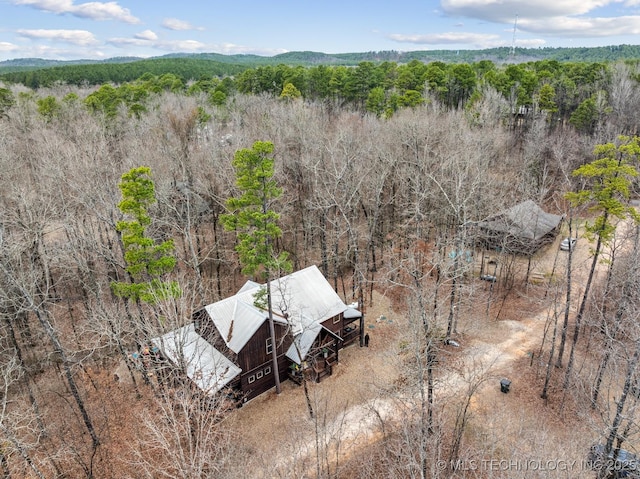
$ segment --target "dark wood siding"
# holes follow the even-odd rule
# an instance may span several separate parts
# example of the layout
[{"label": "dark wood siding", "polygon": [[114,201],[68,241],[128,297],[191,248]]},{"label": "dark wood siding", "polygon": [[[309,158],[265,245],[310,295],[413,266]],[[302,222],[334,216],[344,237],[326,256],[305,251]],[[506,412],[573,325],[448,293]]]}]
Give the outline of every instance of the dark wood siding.
[{"label": "dark wood siding", "polygon": [[[265,321],[238,355],[237,361],[242,371],[240,385],[246,399],[250,399],[274,387],[275,381],[272,369],[272,357],[266,348],[267,340],[270,336],[268,321]],[[285,355],[291,343],[289,336],[282,338],[286,333],[286,328],[276,322],[275,326],[276,345],[281,345],[277,348],[278,366],[281,382],[286,379],[290,361]]]},{"label": "dark wood siding", "polygon": [[[238,354],[237,362],[242,371],[249,371],[271,360],[271,354],[267,352],[267,340],[270,336],[268,321],[265,321],[243,348]],[[280,345],[277,350],[278,357],[285,354],[292,341],[288,338],[282,338],[286,331],[281,325],[276,323],[275,325],[276,345]]]},{"label": "dark wood siding", "polygon": [[233,362],[236,362],[236,354],[228,348],[224,340],[220,335],[211,318],[205,310],[202,309],[193,314],[192,318],[195,327],[195,331],[207,341],[222,354]]},{"label": "dark wood siding", "polygon": [[342,332],[345,325],[344,324],[343,314],[341,313],[334,317],[328,319],[323,322],[322,326],[339,336],[342,337]]},{"label": "dark wood siding", "polygon": [[[325,320],[322,324],[324,327],[330,330],[344,340],[339,344],[339,348],[346,346],[360,340],[362,323],[361,318],[355,318],[345,319],[342,313],[335,317]],[[334,322],[335,319],[338,322]]]}]

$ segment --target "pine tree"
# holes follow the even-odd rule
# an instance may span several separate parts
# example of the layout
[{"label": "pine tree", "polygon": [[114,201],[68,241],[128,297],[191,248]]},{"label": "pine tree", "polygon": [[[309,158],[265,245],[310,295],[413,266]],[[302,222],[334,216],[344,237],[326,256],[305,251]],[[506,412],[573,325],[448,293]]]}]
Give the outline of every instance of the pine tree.
[{"label": "pine tree", "polygon": [[151,177],[151,170],[147,167],[137,167],[122,175],[119,187],[122,193],[122,201],[117,205],[122,213],[132,219],[118,221],[116,227],[121,236],[125,252],[126,270],[132,282],[113,281],[111,285],[114,294],[121,297],[153,304],[160,300],[178,297],[182,294],[177,282],[164,280],[165,276],[174,270],[176,263],[173,240],[168,240],[158,243],[146,235],[146,229],[151,223],[151,218],[148,213],[148,208],[156,202],[154,182]]},{"label": "pine tree", "polygon": [[265,282],[270,333],[273,345],[272,354],[274,376],[277,394],[281,392],[278,370],[276,341],[271,300],[271,291],[270,282],[272,273],[291,270],[287,252],[275,255],[274,241],[281,237],[282,231],[278,225],[279,215],[270,208],[273,201],[280,197],[282,192],[273,179],[275,162],[271,156],[275,146],[270,142],[256,141],[250,149],[243,149],[236,152],[233,162],[236,173],[236,183],[242,194],[238,197],[229,198],[226,203],[229,213],[221,216],[221,221],[226,230],[236,230],[238,238],[236,249],[239,255],[243,273],[256,277]]}]

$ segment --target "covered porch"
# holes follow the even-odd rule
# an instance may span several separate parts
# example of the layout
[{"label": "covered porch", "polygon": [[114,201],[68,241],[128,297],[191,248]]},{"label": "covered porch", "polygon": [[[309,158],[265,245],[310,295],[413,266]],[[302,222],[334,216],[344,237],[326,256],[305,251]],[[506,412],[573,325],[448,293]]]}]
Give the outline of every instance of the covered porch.
[{"label": "covered porch", "polygon": [[320,382],[323,378],[332,374],[334,365],[338,362],[339,350],[343,341],[341,337],[319,324],[315,323],[296,336],[285,356],[292,361],[289,371],[289,378],[300,385],[304,379],[315,382]]},{"label": "covered porch", "polygon": [[343,343],[341,347],[345,347],[357,341],[359,342],[360,346],[363,346],[364,336],[364,316],[362,312],[357,309],[355,304],[350,306],[343,312],[343,329],[341,333]]}]

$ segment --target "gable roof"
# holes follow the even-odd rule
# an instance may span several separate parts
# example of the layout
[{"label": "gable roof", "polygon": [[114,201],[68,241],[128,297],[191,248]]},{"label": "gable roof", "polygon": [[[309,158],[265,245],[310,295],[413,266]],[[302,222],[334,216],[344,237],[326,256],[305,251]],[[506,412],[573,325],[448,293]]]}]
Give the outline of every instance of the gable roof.
[{"label": "gable roof", "polygon": [[485,221],[479,223],[479,227],[507,236],[511,236],[522,239],[537,241],[555,229],[559,224],[563,216],[548,213],[543,210],[532,200],[526,200],[495,216]]},{"label": "gable roof", "polygon": [[301,364],[300,356],[304,360],[320,332],[323,326],[318,322],[310,321],[303,329],[300,333],[295,336],[293,341],[286,353],[286,357],[298,364]]},{"label": "gable roof", "polygon": [[304,330],[308,320],[320,323],[345,311],[348,307],[337,294],[317,267],[313,265],[271,282],[272,298],[272,308],[282,316],[286,315],[295,335]]},{"label": "gable roof", "polygon": [[[348,308],[333,289],[317,267],[314,265],[270,282],[274,317],[274,321],[291,326],[294,335],[299,334],[305,330],[311,322],[322,322],[343,312]],[[255,306],[255,296],[264,286],[248,281],[236,295],[206,306],[205,309],[228,347],[238,354],[268,317],[268,311]]]},{"label": "gable roof", "polygon": [[158,347],[164,356],[178,366],[185,365],[187,376],[201,389],[208,394],[216,393],[242,372],[240,368],[234,364],[196,332],[193,323],[183,327],[170,332],[162,336],[151,340],[154,345]]},{"label": "gable roof", "polygon": [[238,353],[261,326],[268,317],[267,312],[258,308],[253,305],[254,299],[254,294],[257,288],[252,288],[243,291],[233,296],[209,305],[205,307],[206,312],[208,313],[221,336],[227,345],[233,352]]},{"label": "gable roof", "polygon": [[286,353],[286,357],[300,365],[301,361],[305,360],[316,339],[322,330],[327,334],[338,340],[342,340],[339,336],[329,329],[325,327],[319,322],[311,321],[304,325],[304,327],[301,332],[296,335]]}]

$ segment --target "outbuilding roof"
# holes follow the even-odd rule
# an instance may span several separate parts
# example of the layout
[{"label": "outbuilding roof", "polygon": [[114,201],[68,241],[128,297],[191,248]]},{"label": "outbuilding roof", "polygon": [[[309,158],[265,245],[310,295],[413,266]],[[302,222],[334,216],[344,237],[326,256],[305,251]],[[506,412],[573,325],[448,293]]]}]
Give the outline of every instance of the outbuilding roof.
[{"label": "outbuilding roof", "polygon": [[495,216],[486,221],[478,223],[482,228],[514,237],[532,240],[537,240],[543,237],[556,228],[562,219],[562,216],[545,212],[533,200],[526,200]]}]

